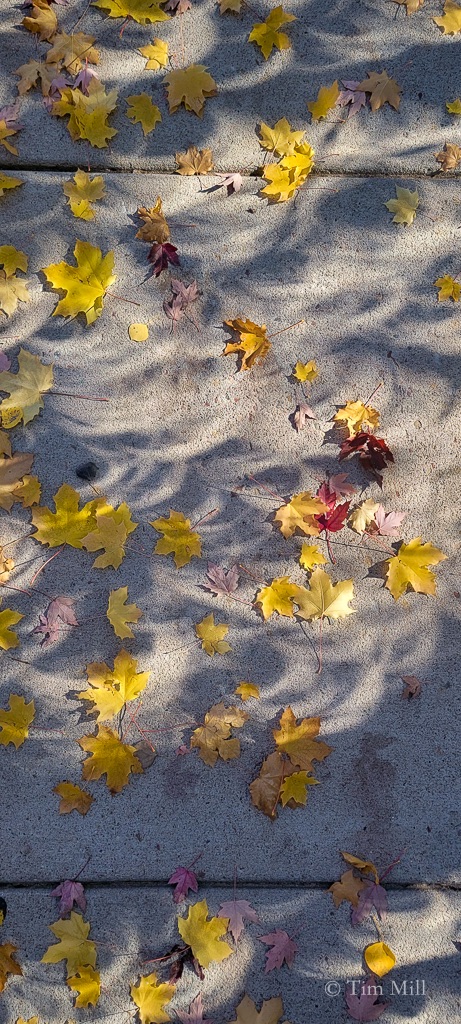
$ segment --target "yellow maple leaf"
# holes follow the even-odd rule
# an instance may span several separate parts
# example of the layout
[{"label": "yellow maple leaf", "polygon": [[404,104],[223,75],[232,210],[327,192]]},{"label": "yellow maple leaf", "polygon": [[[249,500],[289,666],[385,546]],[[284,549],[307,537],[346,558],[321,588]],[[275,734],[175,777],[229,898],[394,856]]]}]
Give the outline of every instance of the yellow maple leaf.
[{"label": "yellow maple leaf", "polygon": [[22,479],[22,482],[16,487],[14,492],[15,500],[20,500],[23,507],[29,507],[39,502],[41,494],[41,485],[38,479],[35,475],[29,475],[25,474]]},{"label": "yellow maple leaf", "polygon": [[164,1024],[172,1019],[164,1010],[165,1005],[172,999],[175,992],[175,986],[171,984],[158,982],[155,972],[141,978],[138,986],[131,985],[130,990],[131,997],[138,1008],[141,1024]]},{"label": "yellow maple leaf", "polygon": [[348,853],[344,851],[341,851],[341,855],[345,862],[352,865],[353,867],[362,872],[373,875],[375,883],[379,884],[379,874],[374,863],[372,862]]},{"label": "yellow maple leaf", "polygon": [[284,202],[289,200],[304,183],[313,166],[313,156],[314,152],[310,146],[306,144],[311,153],[301,153],[297,151],[291,156],[284,157],[278,164],[266,164],[263,170],[263,177],[270,183],[261,189],[261,193],[265,195],[273,202]]},{"label": "yellow maple leaf", "polygon": [[165,12],[161,7],[167,0],[93,0],[93,6],[99,7],[107,11],[109,17],[114,18],[131,18],[140,24],[145,24],[163,21],[169,19],[170,15]]},{"label": "yellow maple leaf", "polygon": [[185,518],[183,514],[170,509],[169,519],[162,517],[150,523],[158,532],[163,534],[162,538],[158,540],[153,552],[162,555],[173,553],[175,565],[179,568],[189,563],[192,557],[201,557],[201,536],[191,528],[190,520]]},{"label": "yellow maple leaf", "polygon": [[296,598],[299,588],[298,586],[290,581],[288,576],[283,576],[272,580],[270,584],[259,591],[256,596],[255,603],[260,604],[263,617],[266,621],[275,611],[281,616],[294,617],[293,602]]},{"label": "yellow maple leaf", "polygon": [[107,124],[107,117],[116,109],[117,90],[112,90],[107,94],[100,81],[96,78],[92,78],[87,87],[87,93],[83,93],[79,88],[66,87],[61,89],[61,98],[53,103],[51,114],[61,117],[69,115],[67,127],[73,141],[79,140],[86,140],[93,146],[97,148],[105,148],[108,144],[108,140],[114,137],[118,132]]},{"label": "yellow maple leaf", "polygon": [[33,86],[37,86],[40,80],[42,94],[44,97],[49,95],[53,79],[56,77],[57,70],[55,65],[48,65],[32,59],[20,67],[13,73],[21,78],[18,84],[18,91],[19,95],[25,95]]},{"label": "yellow maple leaf", "polygon": [[449,113],[456,115],[461,115],[461,99],[458,98],[451,102],[446,102],[446,108]]},{"label": "yellow maple leaf", "polygon": [[461,7],[452,0],[445,0],[445,2],[442,16],[437,16],[432,19],[442,30],[443,34],[455,34],[461,31]]},{"label": "yellow maple leaf", "polygon": [[64,194],[68,197],[69,205],[73,215],[78,218],[85,220],[90,220],[94,219],[95,215],[92,204],[106,195],[102,176],[96,176],[90,179],[90,174],[79,169],[74,176],[73,180],[64,182],[63,187]]},{"label": "yellow maple leaf", "polygon": [[[278,1024],[283,1014],[283,1003],[280,996],[272,998],[268,1000],[263,1000],[261,1010],[258,1011],[254,1002],[246,993],[237,1007],[236,1013],[237,1015],[236,1019],[228,1024]],[[284,1023],[289,1024],[289,1022]]]},{"label": "yellow maple leaf", "polygon": [[100,724],[97,734],[84,736],[77,741],[83,750],[91,755],[82,764],[82,776],[85,781],[99,780],[105,773],[107,786],[113,795],[120,792],[129,782],[130,774],[143,774],[143,768],[136,754],[135,747],[124,743],[114,731]]},{"label": "yellow maple leaf", "polygon": [[211,707],[204,717],[204,724],[193,731],[190,742],[190,747],[198,749],[200,758],[209,766],[213,767],[219,757],[225,761],[239,757],[240,753],[240,742],[238,738],[231,735],[232,727],[239,728],[245,724],[249,717],[244,710],[235,706],[226,707],[222,702]]},{"label": "yellow maple leaf", "polygon": [[[33,699],[28,705],[22,696],[11,694],[9,698],[9,710],[0,709],[0,744],[5,746],[11,743],[17,749],[22,745],[29,734],[29,726],[33,722],[35,715],[35,707]],[[0,613],[0,646],[3,647],[2,640],[2,626],[1,617],[3,613]],[[17,621],[24,616],[18,616]],[[17,646],[11,644],[8,646]]]},{"label": "yellow maple leaf", "polygon": [[132,631],[128,624],[130,622],[137,622],[142,615],[142,611],[134,604],[126,604],[128,596],[128,587],[124,586],[110,592],[107,613],[107,617],[114,630],[115,634],[121,639],[135,637]]},{"label": "yellow maple leaf", "polygon": [[79,966],[73,976],[67,978],[67,985],[73,991],[78,993],[75,1003],[75,1007],[86,1007],[90,1005],[96,1006],[99,1000],[101,989],[99,972],[95,970],[90,966]]},{"label": "yellow maple leaf", "polygon": [[17,1019],[16,1024],[39,1024],[39,1018],[36,1016],[29,1018],[26,1022],[24,1018],[20,1017]]},{"label": "yellow maple leaf", "polygon": [[349,603],[353,598],[353,579],[345,580],[333,585],[327,573],[322,568],[316,568],[311,575],[308,588],[299,587],[296,601],[299,607],[297,614],[299,618],[309,621],[326,617],[336,620],[353,614],[355,610],[349,607]]},{"label": "yellow maple leaf", "polygon": [[0,311],[3,311],[9,318],[16,310],[18,305],[18,301],[25,302],[30,301],[30,295],[25,282],[13,275],[8,276],[4,270],[0,270]]},{"label": "yellow maple leaf", "polygon": [[231,320],[226,320],[225,324],[239,335],[239,342],[227,342],[223,354],[231,354],[235,352],[239,354],[240,358],[239,370],[249,369],[257,362],[261,362],[267,355],[271,347],[271,343],[268,338],[266,325],[258,325],[247,319],[235,318]]},{"label": "yellow maple leaf", "polygon": [[408,544],[402,543],[396,555],[387,561],[388,568],[385,586],[396,600],[411,587],[415,592],[434,596],[436,592],[436,579],[434,574],[428,567],[448,558],[442,551],[429,543],[422,543],[421,538],[417,537],[411,540]]},{"label": "yellow maple leaf", "polygon": [[206,174],[213,169],[213,158],[211,149],[207,148],[200,150],[195,146],[190,146],[187,151],[183,153],[179,152],[175,153],[175,159],[178,166],[177,173],[184,175]]},{"label": "yellow maple leaf", "polygon": [[11,573],[15,567],[15,563],[13,559],[5,556],[4,549],[0,546],[0,584],[7,582]]},{"label": "yellow maple leaf", "polygon": [[151,43],[139,48],[139,52],[146,58],[145,70],[157,70],[167,66],[168,62],[168,43],[157,37]]},{"label": "yellow maple leaf", "polygon": [[371,498],[367,500],[355,509],[354,509],[349,518],[348,523],[351,528],[352,529],[359,534],[363,534],[369,524],[375,521],[375,514],[379,507],[379,503],[374,502]]},{"label": "yellow maple leaf", "polygon": [[80,786],[67,782],[63,782],[58,784],[54,787],[53,792],[60,796],[59,814],[65,814],[70,813],[74,810],[83,816],[87,813],[94,799],[93,796],[84,790]]},{"label": "yellow maple leaf", "polygon": [[86,922],[81,914],[71,910],[70,918],[65,920],[61,919],[48,926],[59,942],[50,945],[41,959],[41,963],[57,963],[63,960],[67,961],[67,978],[71,977],[83,966],[95,967],[97,953],[95,943],[88,938],[91,926],[89,922]]},{"label": "yellow maple leaf", "polygon": [[314,717],[301,719],[299,725],[291,707],[286,707],[282,713],[279,724],[279,729],[272,729],[273,735],[278,751],[286,754],[294,766],[311,773],[313,772],[313,761],[323,761],[334,749],[323,741],[317,739],[320,728],[320,718]]},{"label": "yellow maple leaf", "polygon": [[20,966],[14,958],[14,955],[18,947],[10,943],[6,943],[0,946],[0,993],[4,989],[7,979],[7,975],[10,974],[22,976],[23,972]]},{"label": "yellow maple leaf", "polygon": [[302,567],[309,571],[318,565],[326,564],[327,560],[323,554],[316,545],[308,545],[305,541],[302,545],[299,562]]},{"label": "yellow maple leaf", "polygon": [[413,192],[407,189],[396,186],[396,192],[397,198],[388,200],[384,204],[390,212],[394,213],[393,222],[398,224],[402,224],[409,226],[413,223],[419,203],[419,196],[417,190]]},{"label": "yellow maple leaf", "polygon": [[31,14],[23,18],[22,23],[25,28],[30,32],[38,35],[40,41],[51,41],[56,31],[58,24],[57,17],[54,11],[46,0],[34,0],[32,8]]},{"label": "yellow maple leaf", "polygon": [[9,512],[14,502],[18,500],[21,496],[18,492],[21,486],[21,480],[31,467],[34,458],[33,454],[16,452],[10,457],[0,457],[0,507]]},{"label": "yellow maple leaf", "polygon": [[248,42],[255,42],[260,48],[265,59],[267,60],[275,46],[279,51],[291,48],[291,41],[285,32],[279,32],[280,27],[297,19],[295,16],[284,11],[281,4],[271,11],[264,22],[255,23],[248,38]]},{"label": "yellow maple leaf", "polygon": [[193,112],[201,118],[205,100],[217,94],[217,85],[205,66],[200,64],[193,64],[186,68],[171,70],[163,80],[166,85],[170,113],[176,112],[183,102],[186,110]]},{"label": "yellow maple leaf", "polygon": [[157,123],[161,122],[162,118],[159,108],[153,103],[150,97],[146,92],[140,94],[128,96],[126,99],[129,109],[127,112],[127,117],[133,124],[140,123],[143,131],[144,136],[153,131]]},{"label": "yellow maple leaf", "polygon": [[318,376],[318,369],[315,360],[312,360],[305,364],[304,364],[299,361],[296,364],[292,372],[293,376],[301,382],[301,383],[314,381]]},{"label": "yellow maple leaf", "polygon": [[13,189],[20,186],[20,185],[24,184],[24,180],[15,177],[0,170],[0,197],[5,193],[5,191]]},{"label": "yellow maple leaf", "polygon": [[438,301],[442,301],[450,298],[455,302],[459,301],[461,293],[461,285],[451,275],[444,275],[444,277],[438,278],[435,282],[435,286],[439,289],[438,294]]},{"label": "yellow maple leaf", "polygon": [[378,428],[380,420],[379,412],[371,406],[367,405],[360,401],[348,401],[344,407],[339,409],[334,417],[334,421],[346,424],[349,431],[349,436],[352,437],[368,427],[372,431]]},{"label": "yellow maple leaf", "polygon": [[88,709],[88,714],[92,714],[96,709],[98,713],[97,721],[101,722],[112,718],[121,711],[125,703],[137,699],[146,686],[151,672],[137,673],[137,661],[123,648],[115,658],[113,670],[105,663],[91,663],[86,666],[86,671],[89,684],[89,688],[76,694],[78,699],[90,702],[95,706]]},{"label": "yellow maple leaf", "polygon": [[395,80],[389,77],[386,71],[380,72],[368,72],[368,78],[357,85],[357,91],[362,91],[370,93],[370,104],[373,112],[381,108],[386,102],[396,110],[399,110],[401,88]]},{"label": "yellow maple leaf", "polygon": [[82,543],[86,550],[94,552],[102,548],[104,552],[96,558],[93,564],[94,568],[105,568],[111,566],[116,569],[119,567],[125,555],[125,545],[128,535],[136,528],[137,524],[130,520],[130,512],[126,503],[122,503],[117,510],[109,506],[105,506],[96,512],[96,526],[94,530],[82,539]]},{"label": "yellow maple leaf", "polygon": [[297,529],[309,536],[319,536],[320,526],[313,517],[327,511],[327,505],[317,497],[307,491],[293,495],[290,501],[280,507],[274,515],[274,521],[280,523],[280,530],[285,538],[291,537]]},{"label": "yellow maple leaf", "polygon": [[[94,46],[95,38],[82,32],[68,34],[62,30],[54,36],[51,47],[48,51],[46,57],[46,63],[52,65],[61,64],[73,75],[77,75],[87,63],[99,64],[99,53]],[[56,69],[52,73],[52,77],[56,77]]]},{"label": "yellow maple leaf", "polygon": [[314,122],[326,117],[329,111],[335,107],[340,92],[337,79],[330,87],[322,86],[319,90],[318,95],[316,100],[307,103],[308,109],[312,116]]},{"label": "yellow maple leaf", "polygon": [[294,772],[283,780],[280,790],[280,799],[283,807],[287,805],[293,806],[305,806],[307,802],[307,787],[310,785],[315,785],[319,784],[317,780],[310,776],[304,771]]},{"label": "yellow maple leaf", "polygon": [[220,7],[220,13],[223,14],[227,12],[240,13],[243,0],[218,0]]},{"label": "yellow maple leaf", "polygon": [[5,120],[1,118],[0,123],[0,145],[4,147],[10,154],[17,156],[18,152],[17,148],[12,144],[8,140],[18,132],[18,127],[14,127],[8,126]]},{"label": "yellow maple leaf", "polygon": [[92,324],[101,314],[103,307],[103,299],[107,290],[115,281],[117,277],[113,274],[114,254],[111,250],[103,257],[100,249],[90,243],[77,240],[74,249],[76,264],[76,268],[63,261],[43,268],[43,272],[54,289],[67,293],[58,303],[53,312],[53,316],[59,315],[73,319],[80,313],[85,314],[87,325]]},{"label": "yellow maple leaf", "polygon": [[234,694],[240,696],[241,700],[245,702],[251,698],[260,699],[260,691],[258,686],[252,683],[248,682],[242,682],[235,688]]},{"label": "yellow maple leaf", "polygon": [[265,149],[276,153],[280,156],[284,156],[293,155],[295,150],[301,143],[305,133],[304,130],[300,131],[296,131],[292,129],[287,119],[285,117],[278,120],[272,129],[264,122],[260,122],[260,145]]},{"label": "yellow maple leaf", "polygon": [[379,977],[383,977],[392,970],[396,963],[396,958],[392,950],[386,943],[380,941],[367,946],[364,952],[364,958],[367,965],[372,974]]},{"label": "yellow maple leaf", "polygon": [[78,549],[82,549],[84,539],[95,522],[96,511],[105,501],[101,498],[92,500],[79,509],[80,494],[67,484],[63,484],[54,496],[55,512],[51,512],[47,507],[38,507],[32,511],[32,525],[36,527],[37,532],[32,536],[41,543],[54,547],[67,544]]},{"label": "yellow maple leaf", "polygon": [[224,654],[232,650],[231,646],[222,638],[229,632],[229,627],[224,624],[215,624],[214,619],[214,614],[211,613],[202,619],[200,623],[195,624],[194,628],[197,636],[202,642],[201,646],[210,656],[214,656],[215,653]]},{"label": "yellow maple leaf", "polygon": [[23,252],[10,245],[4,245],[0,247],[0,263],[3,267],[6,276],[9,277],[13,275],[17,269],[19,269],[26,273],[28,265],[28,256]]},{"label": "yellow maple leaf", "polygon": [[187,918],[178,918],[178,929],[183,940],[191,947],[192,953],[202,968],[207,968],[211,962],[221,962],[234,952],[228,943],[222,940],[222,936],[226,934],[229,918],[213,917],[208,921],[208,907],[206,899],[189,907]]},{"label": "yellow maple leaf", "polygon": [[8,608],[0,611],[0,649],[7,650],[19,646],[19,639],[15,631],[10,629],[11,626],[16,624],[25,616]]}]

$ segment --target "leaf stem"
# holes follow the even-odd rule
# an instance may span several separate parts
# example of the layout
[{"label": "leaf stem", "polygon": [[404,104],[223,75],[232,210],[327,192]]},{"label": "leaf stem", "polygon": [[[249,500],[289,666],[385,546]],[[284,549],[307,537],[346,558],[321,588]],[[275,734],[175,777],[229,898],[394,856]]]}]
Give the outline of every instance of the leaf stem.
[{"label": "leaf stem", "polygon": [[94,401],[107,402],[111,399],[107,397],[93,396],[88,395],[73,393],[68,393],[54,390],[47,393],[52,396],[68,397],[87,400]]},{"label": "leaf stem", "polygon": [[287,331],[292,329],[298,325],[306,322],[304,318],[301,319],[294,323],[272,334],[267,336],[269,340]]}]

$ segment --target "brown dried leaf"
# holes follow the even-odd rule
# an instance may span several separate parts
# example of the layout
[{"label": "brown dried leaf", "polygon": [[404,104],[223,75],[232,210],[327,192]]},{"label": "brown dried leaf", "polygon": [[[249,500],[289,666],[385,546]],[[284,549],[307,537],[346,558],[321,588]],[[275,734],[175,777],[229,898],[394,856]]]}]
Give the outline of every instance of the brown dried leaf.
[{"label": "brown dried leaf", "polygon": [[177,152],[175,158],[178,165],[177,173],[183,175],[195,175],[206,174],[213,169],[213,158],[211,149],[205,148],[200,150],[194,145],[189,147],[185,153]]}]

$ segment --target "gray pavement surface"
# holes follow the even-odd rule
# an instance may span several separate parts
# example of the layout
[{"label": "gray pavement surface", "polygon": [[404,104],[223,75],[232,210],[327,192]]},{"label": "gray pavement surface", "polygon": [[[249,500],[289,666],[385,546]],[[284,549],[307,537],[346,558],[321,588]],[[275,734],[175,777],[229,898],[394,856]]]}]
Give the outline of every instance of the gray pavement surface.
[{"label": "gray pavement surface", "polygon": [[[184,1009],[201,988],[208,1017],[227,1024],[245,990],[257,1001],[281,993],[290,1024],[345,1022],[344,980],[362,976],[362,950],[377,937],[372,923],[352,929],[346,907],[336,911],[324,889],[343,872],[340,849],[374,860],[381,871],[403,853],[388,880],[390,911],[383,930],[399,961],[384,987],[392,1002],[382,1020],[436,1024],[459,1017],[460,837],[458,642],[459,630],[459,308],[454,302],[437,303],[436,277],[459,273],[460,194],[457,174],[428,180],[445,139],[461,142],[444,102],[460,94],[458,37],[443,37],[430,18],[442,5],[428,3],[411,19],[392,4],[286,5],[299,19],[287,28],[294,47],[265,61],[245,39],[257,16],[220,17],[217,4],[197,2],[184,18],[145,27],[110,20],[90,7],[78,29],[98,37],[101,81],[125,96],[151,88],[164,120],[147,139],[125,118],[123,101],[112,122],[120,131],[107,151],[72,143],[62,121],[50,118],[36,92],[23,99],[18,158],[1,151],[0,165],[23,179],[24,185],[0,198],[0,244],[13,244],[28,253],[31,301],[0,322],[0,345],[15,365],[20,344],[54,366],[56,391],[109,398],[107,403],[45,394],[42,415],[12,433],[14,450],[34,452],[44,506],[66,481],[90,501],[95,493],[75,470],[90,459],[100,468],[96,484],[113,505],[126,500],[138,525],[119,570],[93,570],[94,555],[67,547],[43,569],[29,593],[30,580],[52,552],[27,537],[12,548],[17,565],[2,605],[22,612],[19,648],[1,654],[0,707],[12,691],[35,701],[36,719],[22,748],[2,747],[2,880],[9,910],[0,941],[17,943],[25,978],[11,978],[0,998],[0,1024],[38,1015],[40,1022],[119,1020],[130,1007],[127,987],[176,941],[175,908],[166,881],[176,867],[194,860],[211,910],[236,892],[257,906],[262,926],[250,925],[236,955],[207,971],[203,984],[189,972],[180,982],[173,1008]],[[271,521],[279,503],[250,476],[283,497],[311,488],[343,468],[358,489],[357,502],[370,497],[406,514],[402,537],[432,541],[449,557],[436,568],[437,598],[410,593],[395,603],[379,575],[385,552],[346,529],[332,542],[337,563],[326,567],[334,581],[354,577],[354,616],[323,627],[323,672],[317,675],[318,624],[305,629],[275,615],[265,624],[249,604],[214,597],[203,589],[207,560],[226,566],[239,561],[259,580],[284,575],[306,582],[297,562],[302,538],[284,539]],[[137,720],[158,750],[153,765],[113,798],[102,781],[87,785],[95,799],[87,816],[59,815],[55,784],[80,781],[82,752],[76,741],[95,725],[74,693],[85,687],[85,664],[111,660],[124,645],[151,675]],[[271,730],[288,703],[298,717],[320,715],[321,737],[335,749],[319,769],[306,808],[283,809],[274,823],[251,805],[248,786],[273,746]],[[80,880],[88,885],[88,917],[100,949],[104,993],[97,1009],[75,1010],[64,982],[64,968],[40,964],[56,915],[49,889],[77,873],[90,856]],[[94,326],[51,316],[59,296],[46,283],[43,267],[72,257],[77,237],[114,252],[117,279]],[[304,128],[322,163],[293,201],[269,207],[258,191],[264,182],[250,173],[263,161],[255,126],[283,117]],[[339,466],[330,422],[338,406],[373,393],[396,464],[385,471],[382,492],[353,461]],[[197,326],[184,318],[173,333],[163,310],[171,275],[150,278],[146,244],[136,238],[138,205],[153,206],[159,195],[182,261],[172,276],[198,281]],[[403,86],[402,108],[311,125],[305,102],[337,77],[356,78],[384,66]],[[220,88],[199,119],[183,111],[168,116],[160,73],[147,72],[136,48],[157,36],[169,40],[171,52],[208,65]],[[176,753],[214,702],[239,703],[233,690],[244,679],[260,686],[261,700],[247,702],[239,759],[207,768],[194,752]],[[173,508],[200,524],[204,555],[181,570],[152,552],[158,535],[148,523]],[[11,103],[15,94],[13,69],[48,48],[17,28],[24,11],[0,2],[0,103]],[[235,356],[221,356],[229,333],[222,322],[237,315],[266,325],[274,343],[265,364],[237,374]],[[228,199],[214,175],[187,179],[171,174],[174,153],[190,144],[212,146],[217,169],[245,171],[242,191]],[[104,169],[106,192],[91,223],[73,219],[61,185],[88,164]],[[47,649],[31,634],[51,595],[74,596],[79,625]],[[126,585],[143,614],[132,640],[118,641],[104,615],[110,589]],[[278,927],[295,936],[300,948],[293,966],[264,976],[264,947],[256,937]],[[320,372],[307,397],[317,417],[298,435],[289,421],[301,392],[290,375],[296,361],[316,360]],[[194,625],[210,612],[229,625],[230,654],[210,659],[194,639]],[[419,207],[412,227],[396,226],[384,204],[398,185],[419,190]],[[1,516],[0,545],[10,544],[30,532],[30,513],[16,505]],[[403,674],[424,679],[422,695],[408,703],[401,698]],[[405,978],[427,982],[424,995],[391,995]],[[56,8],[62,25],[74,26],[85,4]],[[133,320],[149,324],[149,340],[136,345],[127,334]],[[245,575],[237,596],[252,602],[259,585]],[[341,986],[338,998],[324,992],[330,980]],[[140,735],[132,724],[127,739],[135,744]]]}]

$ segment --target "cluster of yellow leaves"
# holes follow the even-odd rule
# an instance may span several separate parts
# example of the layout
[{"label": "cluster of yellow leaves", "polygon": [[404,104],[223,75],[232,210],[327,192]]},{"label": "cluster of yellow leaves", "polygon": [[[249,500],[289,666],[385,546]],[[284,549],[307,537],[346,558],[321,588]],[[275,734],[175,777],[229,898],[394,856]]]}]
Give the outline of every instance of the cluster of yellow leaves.
[{"label": "cluster of yellow leaves", "polygon": [[67,544],[78,549],[84,549],[93,552],[103,549],[103,553],[98,556],[93,564],[96,569],[111,566],[118,568],[125,554],[124,544],[137,525],[131,519],[131,513],[125,502],[116,509],[107,503],[104,497],[96,498],[79,508],[80,495],[69,484],[63,484],[54,497],[55,513],[46,507],[38,507],[32,511],[32,525],[36,527],[36,533],[32,536],[41,543],[54,547]]},{"label": "cluster of yellow leaves", "polygon": [[166,66],[168,62],[168,43],[156,37],[151,43],[139,48],[139,52],[146,58],[145,70],[158,70]]},{"label": "cluster of yellow leaves", "polygon": [[25,425],[31,421],[44,407],[42,395],[51,389],[53,382],[53,365],[42,364],[37,356],[30,353],[26,350],[20,349],[18,356],[18,370],[16,374],[6,371],[0,372],[0,391],[6,392],[9,396],[0,402],[0,412],[2,424],[7,429],[15,426],[22,420]]},{"label": "cluster of yellow leaves", "polygon": [[393,198],[384,203],[384,204],[390,212],[394,213],[393,222],[398,224],[402,224],[409,226],[413,223],[419,203],[419,196],[417,190],[413,191],[396,185],[396,194],[397,198]]},{"label": "cluster of yellow leaves", "polygon": [[280,51],[285,50],[291,47],[291,41],[285,32],[280,32],[279,29],[284,25],[296,20],[295,16],[284,11],[281,4],[271,11],[264,22],[259,22],[254,25],[248,38],[249,42],[255,42],[260,48],[265,60],[267,60],[275,47]]},{"label": "cluster of yellow leaves", "polygon": [[9,245],[2,245],[0,249],[0,291],[0,310],[9,316],[16,310],[19,301],[28,302],[31,298],[25,283],[16,276],[16,270],[27,271],[28,263],[28,258],[26,254]]},{"label": "cluster of yellow leaves", "polygon": [[270,201],[277,202],[288,201],[304,183],[314,165],[314,151],[308,142],[303,141],[304,131],[293,131],[286,118],[281,118],[272,129],[262,121],[260,126],[261,146],[277,154],[281,158],[278,163],[266,164],[263,169],[263,176],[269,183],[261,191]]},{"label": "cluster of yellow leaves", "polygon": [[192,557],[201,557],[201,536],[191,528],[190,520],[185,518],[183,514],[170,510],[169,518],[160,517],[151,523],[155,530],[164,535],[158,540],[154,549],[154,553],[164,555],[173,553],[175,565],[179,568],[189,563]]},{"label": "cluster of yellow leaves", "polygon": [[333,748],[317,738],[320,728],[320,718],[302,719],[299,724],[290,706],[282,712],[278,729],[271,730],[277,749],[264,760],[259,775],[250,785],[251,798],[254,805],[273,820],[277,816],[277,803],[293,808],[306,805],[308,786],[318,784],[313,775],[313,761],[323,761],[331,752]]},{"label": "cluster of yellow leaves", "polygon": [[115,281],[117,277],[113,274],[114,256],[112,250],[103,257],[100,249],[88,242],[77,240],[74,249],[76,263],[75,267],[63,261],[43,268],[43,272],[53,288],[66,293],[64,298],[60,299],[53,312],[53,316],[59,315],[73,319],[81,312],[86,316],[87,325],[92,324],[101,314],[103,307],[103,300],[107,290]]},{"label": "cluster of yellow leaves", "polygon": [[32,59],[20,67],[13,73],[21,79],[18,85],[18,95],[24,95],[40,81],[41,89],[43,96],[49,95],[52,83],[62,70],[67,70],[70,74],[75,75],[82,69],[84,63],[99,64],[99,54],[93,45],[95,38],[80,32],[69,34],[62,32],[57,32],[52,39],[52,46],[46,55],[45,62]]},{"label": "cluster of yellow leaves", "polygon": [[87,710],[89,715],[96,711],[98,723],[109,720],[120,712],[126,703],[137,699],[146,687],[150,673],[146,672],[142,673],[137,673],[137,661],[123,648],[115,658],[113,670],[105,663],[92,663],[86,666],[86,671],[89,684],[89,689],[77,693],[78,699],[90,702],[93,706]]},{"label": "cluster of yellow leaves", "polygon": [[92,78],[88,85],[88,94],[83,93],[79,88],[65,87],[61,89],[61,98],[53,103],[52,114],[60,117],[69,116],[67,127],[72,140],[86,140],[93,146],[97,148],[103,148],[107,146],[108,140],[114,137],[118,132],[107,124],[107,117],[115,110],[117,97],[117,90],[112,90],[107,94],[104,87],[98,79]]},{"label": "cluster of yellow leaves", "polygon": [[334,421],[340,424],[344,424],[348,430],[349,437],[353,437],[362,431],[367,430],[372,431],[378,428],[380,420],[379,412],[371,406],[358,401],[348,401],[345,406],[339,409],[334,417]]},{"label": "cluster of yellow leaves", "polygon": [[97,176],[90,178],[90,174],[79,169],[74,176],[73,180],[64,182],[63,185],[63,192],[68,198],[70,208],[73,215],[77,218],[89,221],[94,219],[95,215],[92,203],[105,197],[105,191],[104,182],[102,176]]},{"label": "cluster of yellow leaves", "polygon": [[[9,710],[0,709],[0,744],[5,746],[11,743],[17,749],[22,745],[29,734],[29,727],[35,718],[35,707],[33,699],[27,704],[23,697],[12,693],[9,698]],[[4,647],[2,640],[3,627],[1,618],[4,613],[0,613],[0,647]],[[19,615],[14,621],[16,622],[23,617]],[[7,646],[17,646],[14,642]]]},{"label": "cluster of yellow leaves", "polygon": [[193,112],[200,117],[202,117],[205,100],[217,94],[217,85],[205,66],[200,64],[193,64],[186,68],[171,70],[163,80],[167,89],[167,96],[170,114],[176,112],[183,103],[186,110]]},{"label": "cluster of yellow leaves", "polygon": [[238,370],[244,370],[249,369],[256,363],[265,359],[271,347],[271,343],[268,338],[266,325],[258,325],[247,319],[236,318],[224,322],[240,337],[238,342],[227,341],[223,355],[238,353],[240,360]]},{"label": "cluster of yellow leaves", "polygon": [[205,716],[203,726],[200,726],[193,731],[190,742],[190,747],[198,749],[200,758],[209,766],[214,766],[219,757],[225,761],[239,757],[240,753],[240,742],[238,738],[232,736],[232,728],[241,728],[250,717],[244,710],[235,706],[226,708],[222,702],[212,706]]},{"label": "cluster of yellow leaves", "polygon": [[150,97],[146,92],[141,94],[128,96],[126,100],[129,108],[126,115],[133,124],[140,123],[143,131],[144,136],[153,131],[157,123],[161,122],[162,118],[159,108],[153,103]]}]

